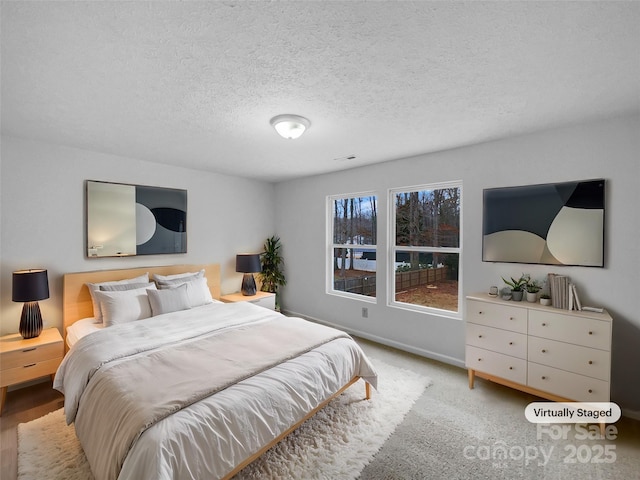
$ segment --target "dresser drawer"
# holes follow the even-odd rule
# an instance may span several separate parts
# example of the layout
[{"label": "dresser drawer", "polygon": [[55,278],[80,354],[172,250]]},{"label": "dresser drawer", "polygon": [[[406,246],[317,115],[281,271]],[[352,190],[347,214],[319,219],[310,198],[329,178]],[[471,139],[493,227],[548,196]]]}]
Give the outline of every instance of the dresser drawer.
[{"label": "dresser drawer", "polygon": [[19,350],[4,352],[1,357],[1,367],[3,371],[5,370],[14,368],[56,358],[61,358],[64,352],[62,342],[29,347]]},{"label": "dresser drawer", "polygon": [[3,369],[1,372],[0,383],[0,387],[3,387],[24,382],[55,373],[62,360],[61,355],[56,358],[13,368],[5,369],[3,364]]},{"label": "dresser drawer", "polygon": [[577,401],[586,402],[606,402],[610,401],[610,387],[608,382],[558,369],[552,367],[529,362],[528,366],[527,385],[542,391],[551,393],[558,396]]},{"label": "dresser drawer", "polygon": [[608,382],[610,378],[610,352],[602,350],[579,346],[537,337],[528,336],[528,359],[533,362],[558,368],[583,375],[599,379]]},{"label": "dresser drawer", "polygon": [[527,309],[510,306],[472,300],[467,300],[467,321],[472,323],[485,325],[493,327],[525,334],[527,333]]},{"label": "dresser drawer", "polygon": [[466,344],[519,358],[526,359],[527,355],[527,336],[523,334],[472,323],[467,323],[466,330]]},{"label": "dresser drawer", "polygon": [[596,348],[603,350],[610,350],[611,340],[611,326],[610,322],[570,315],[556,313],[544,311],[533,310],[529,312],[529,326],[528,331],[529,335],[546,338],[579,345]]},{"label": "dresser drawer", "polygon": [[467,344],[466,349],[466,366],[468,368],[506,379],[521,384],[526,384],[527,374],[527,364],[526,360],[482,349]]}]

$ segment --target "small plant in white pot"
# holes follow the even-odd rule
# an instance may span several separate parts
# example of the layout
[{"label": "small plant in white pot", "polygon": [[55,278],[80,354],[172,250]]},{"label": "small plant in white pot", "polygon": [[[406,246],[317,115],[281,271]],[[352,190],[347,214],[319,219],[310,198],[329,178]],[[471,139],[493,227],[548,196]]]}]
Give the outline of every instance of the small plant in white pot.
[{"label": "small plant in white pot", "polygon": [[550,306],[551,304],[551,298],[549,294],[541,294],[540,296],[540,300],[539,300],[541,305]]},{"label": "small plant in white pot", "polygon": [[527,283],[526,287],[526,298],[528,302],[535,303],[537,300],[538,293],[542,288],[537,280],[531,280]]}]

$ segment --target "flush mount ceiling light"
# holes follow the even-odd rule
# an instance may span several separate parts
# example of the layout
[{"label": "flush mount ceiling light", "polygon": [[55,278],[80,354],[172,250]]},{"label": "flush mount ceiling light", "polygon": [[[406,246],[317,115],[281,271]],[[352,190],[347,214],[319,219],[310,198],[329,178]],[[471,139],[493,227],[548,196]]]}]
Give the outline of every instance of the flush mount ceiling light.
[{"label": "flush mount ceiling light", "polygon": [[270,123],[281,136],[286,139],[295,139],[301,136],[310,126],[310,121],[302,116],[288,114],[284,114],[271,118]]}]

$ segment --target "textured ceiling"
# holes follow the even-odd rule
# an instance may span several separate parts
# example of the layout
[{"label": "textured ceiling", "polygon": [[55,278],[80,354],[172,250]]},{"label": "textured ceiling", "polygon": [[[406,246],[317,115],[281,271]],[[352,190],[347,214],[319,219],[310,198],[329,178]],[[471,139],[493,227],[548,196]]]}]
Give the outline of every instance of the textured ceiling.
[{"label": "textured ceiling", "polygon": [[[254,2],[1,2],[1,85],[2,133],[169,164],[277,181],[426,153],[549,128],[640,112],[640,3],[636,2]],[[284,140],[269,126],[270,117],[289,112],[310,118],[311,128],[299,140]],[[355,160],[336,160],[354,154]]]}]

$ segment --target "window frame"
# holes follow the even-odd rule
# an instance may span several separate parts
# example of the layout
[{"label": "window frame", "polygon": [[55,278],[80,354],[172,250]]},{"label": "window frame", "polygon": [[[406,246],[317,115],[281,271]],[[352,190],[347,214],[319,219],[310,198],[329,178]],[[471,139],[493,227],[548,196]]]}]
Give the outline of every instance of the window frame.
[{"label": "window frame", "polygon": [[[327,247],[325,252],[326,262],[326,272],[325,276],[326,280],[325,290],[327,294],[341,297],[354,299],[370,303],[377,303],[379,275],[379,268],[378,243],[373,245],[367,244],[359,245],[355,245],[356,249],[373,250],[376,254],[376,271],[374,272],[376,277],[376,297],[343,291],[334,289],[334,271],[333,267],[334,251],[337,248],[354,248],[354,244],[340,244],[334,243],[334,200],[368,197],[375,197],[379,206],[379,196],[377,192],[373,191],[328,195],[326,196],[326,244]],[[376,241],[378,237],[378,232],[376,232]]]},{"label": "window frame", "polygon": [[[463,184],[462,180],[430,183],[392,188],[388,189],[387,201],[388,205],[388,214],[387,243],[388,247],[387,266],[387,279],[386,283],[387,293],[387,306],[416,312],[446,317],[458,320],[463,320],[463,264],[462,260],[463,252],[462,246],[463,232]],[[447,188],[459,188],[460,207],[459,212],[459,230],[458,247],[404,246],[396,246],[396,194],[402,193],[416,192],[430,190],[444,189]],[[458,253],[458,301],[457,312],[438,308],[396,301],[395,297],[396,287],[396,272],[395,263],[396,255],[399,251],[403,252],[448,253]]]}]

